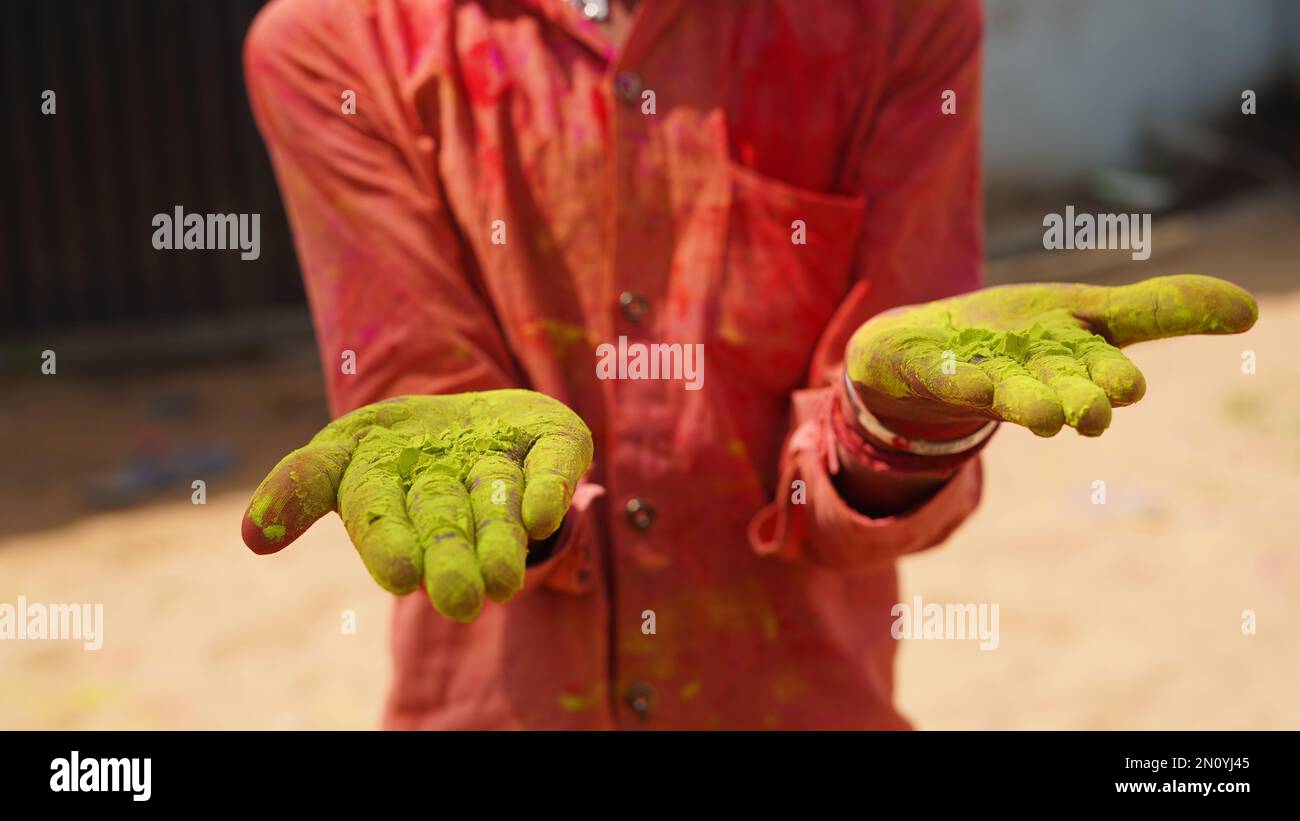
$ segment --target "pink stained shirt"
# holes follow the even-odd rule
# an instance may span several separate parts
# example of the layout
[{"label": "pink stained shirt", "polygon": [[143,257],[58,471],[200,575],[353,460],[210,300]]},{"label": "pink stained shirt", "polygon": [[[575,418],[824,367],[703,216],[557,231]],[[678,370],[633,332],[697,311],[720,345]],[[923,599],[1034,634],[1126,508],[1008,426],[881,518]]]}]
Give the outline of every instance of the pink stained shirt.
[{"label": "pink stained shirt", "polygon": [[[439,617],[421,592],[396,600],[392,639],[395,672],[384,725],[404,728],[905,728],[892,700],[897,557],[941,543],[979,503],[980,461],[969,458],[929,500],[896,515],[873,519],[849,507],[832,484],[837,428],[832,397],[847,336],[876,312],[978,288],[981,251],[979,148],[981,14],[974,0],[752,0],[748,2],[644,0],[622,45],[564,0],[273,0],[248,34],[245,59],[250,96],[291,220],[335,415],[391,396],[527,387],[563,400],[593,431],[597,455],[558,537],[532,551],[524,592],[465,626]],[[704,368],[698,391],[676,379],[597,379],[597,350],[624,342],[703,344]],[[874,459],[859,441],[850,450],[880,472],[924,470],[923,460]],[[339,368],[345,350],[356,354],[356,373]]]}]

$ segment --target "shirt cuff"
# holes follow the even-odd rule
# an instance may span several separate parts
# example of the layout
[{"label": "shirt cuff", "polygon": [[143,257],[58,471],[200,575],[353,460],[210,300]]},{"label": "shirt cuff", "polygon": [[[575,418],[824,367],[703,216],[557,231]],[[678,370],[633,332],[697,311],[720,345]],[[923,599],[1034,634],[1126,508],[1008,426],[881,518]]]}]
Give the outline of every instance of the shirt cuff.
[{"label": "shirt cuff", "polygon": [[595,501],[606,493],[602,485],[580,481],[575,491],[568,511],[559,529],[548,539],[530,544],[522,593],[526,593],[542,588],[573,594],[584,594],[592,589],[596,580]]},{"label": "shirt cuff", "polygon": [[[901,556],[942,543],[978,505],[982,488],[982,472],[976,449],[956,457],[926,457],[881,451],[850,428],[838,413],[834,387],[795,392],[792,427],[782,456],[776,500],[759,511],[751,521],[747,537],[756,553],[793,561],[805,560],[844,572],[867,573],[885,569]],[[840,496],[831,478],[839,469],[835,445],[838,439],[853,458],[878,472],[911,475],[939,475],[950,477],[931,497],[908,510],[876,519],[854,510]]]}]

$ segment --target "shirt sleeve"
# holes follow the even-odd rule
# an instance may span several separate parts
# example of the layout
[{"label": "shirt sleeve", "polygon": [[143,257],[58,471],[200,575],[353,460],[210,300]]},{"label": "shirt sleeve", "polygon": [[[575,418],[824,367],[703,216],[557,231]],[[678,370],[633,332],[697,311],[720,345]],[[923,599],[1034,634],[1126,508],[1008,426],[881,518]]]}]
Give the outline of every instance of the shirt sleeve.
[{"label": "shirt sleeve", "polygon": [[[410,26],[439,27],[433,9],[424,20],[398,19],[392,6],[337,0],[275,0],[259,14],[246,38],[244,58],[247,85],[255,119],[266,143],[290,223],[313,317],[332,415],[338,416],[366,404],[405,394],[445,394],[528,386],[510,352],[469,253],[442,194],[438,171],[435,105],[429,95],[437,85],[428,47],[416,54],[404,30]],[[600,486],[582,482],[560,532],[531,551],[524,587],[580,588],[588,584],[591,505],[604,491]]]},{"label": "shirt sleeve", "polygon": [[416,88],[437,88],[429,58],[405,53],[407,40],[396,32],[407,21],[389,20],[385,5],[350,4],[327,0],[275,0],[257,17],[245,41],[245,70],[252,110],[269,152],[289,218],[316,329],[331,407],[335,416],[394,395],[447,393],[520,386],[521,380],[462,239],[442,195],[434,141],[436,104],[415,105]]},{"label": "shirt sleeve", "polygon": [[[979,164],[980,93],[979,78],[983,20],[978,2],[962,0],[946,4],[894,3],[887,26],[887,68],[877,88],[864,81],[864,113],[849,152],[847,189],[865,195],[868,212],[860,239],[855,282],[819,341],[810,367],[809,390],[794,394],[791,429],[783,452],[776,500],[758,513],[749,528],[750,545],[759,553],[813,561],[847,571],[881,569],[902,555],[941,543],[979,504],[982,477],[977,455],[939,466],[920,457],[901,459],[872,451],[845,426],[834,424],[844,348],[850,335],[871,316],[895,306],[935,300],[979,288],[982,251],[982,212]],[[838,494],[832,480],[837,436],[874,471],[885,473],[922,473],[939,468],[952,477],[931,497],[910,510],[875,519],[853,510]]]}]

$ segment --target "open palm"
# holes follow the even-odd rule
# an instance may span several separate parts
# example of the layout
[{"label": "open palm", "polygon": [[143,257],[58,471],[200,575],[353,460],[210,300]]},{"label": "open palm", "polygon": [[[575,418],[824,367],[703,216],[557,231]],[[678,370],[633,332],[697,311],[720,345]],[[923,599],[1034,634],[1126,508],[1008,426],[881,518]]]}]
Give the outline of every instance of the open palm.
[{"label": "open palm", "polygon": [[404,396],[365,406],[332,422],[303,447],[287,455],[266,477],[253,495],[243,523],[243,540],[257,553],[273,553],[288,545],[323,515],[336,509],[371,575],[384,588],[399,595],[414,591],[422,580],[435,609],[449,618],[468,622],[482,610],[484,596],[503,602],[523,586],[528,538],[544,539],[560,526],[578,480],[590,464],[594,452],[591,434],[578,415],[557,400],[525,389],[436,396]]},{"label": "open palm", "polygon": [[1067,424],[1085,435],[1100,435],[1111,422],[1111,408],[1137,402],[1145,392],[1145,378],[1120,348],[1136,342],[1190,334],[1240,333],[1249,329],[1258,317],[1256,303],[1246,291],[1224,280],[1196,275],[1157,277],[1127,286],[1109,287],[1069,284],[1016,285],[993,288],[954,298],[892,310],[864,323],[849,341],[845,359],[848,375],[867,408],[882,418],[903,425],[914,423],[958,433],[991,418],[1021,424],[1040,436],[1052,436]]}]

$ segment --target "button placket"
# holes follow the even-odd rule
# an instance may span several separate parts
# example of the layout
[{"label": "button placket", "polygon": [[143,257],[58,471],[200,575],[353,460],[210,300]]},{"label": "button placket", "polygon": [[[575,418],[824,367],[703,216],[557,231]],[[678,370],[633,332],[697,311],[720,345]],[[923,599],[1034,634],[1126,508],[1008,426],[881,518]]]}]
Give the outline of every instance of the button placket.
[{"label": "button placket", "polygon": [[[657,190],[664,181],[658,173],[645,177],[641,156],[652,139],[656,122],[640,111],[647,82],[640,72],[618,65],[608,81],[615,105],[610,109],[616,212],[612,284],[617,302],[615,324],[630,341],[652,341],[646,338],[660,332],[659,301],[663,295],[664,262],[646,251],[652,237],[668,232],[668,224],[655,222],[648,210],[658,206]],[[652,486],[641,486],[645,461],[638,456],[643,443],[633,436],[627,445],[633,452],[611,464],[612,482],[633,493],[612,497],[625,499],[621,532],[611,533],[612,562],[629,595],[636,595],[644,577],[662,572],[669,560],[654,547],[657,510],[647,498],[633,495],[636,490],[652,490]],[[642,427],[641,396],[651,396],[659,388],[651,381],[619,382],[616,393],[618,426]],[[656,691],[645,679],[622,680],[627,720],[635,716],[636,723],[649,723],[655,708]],[[623,650],[615,647],[615,653],[622,659]]]}]

